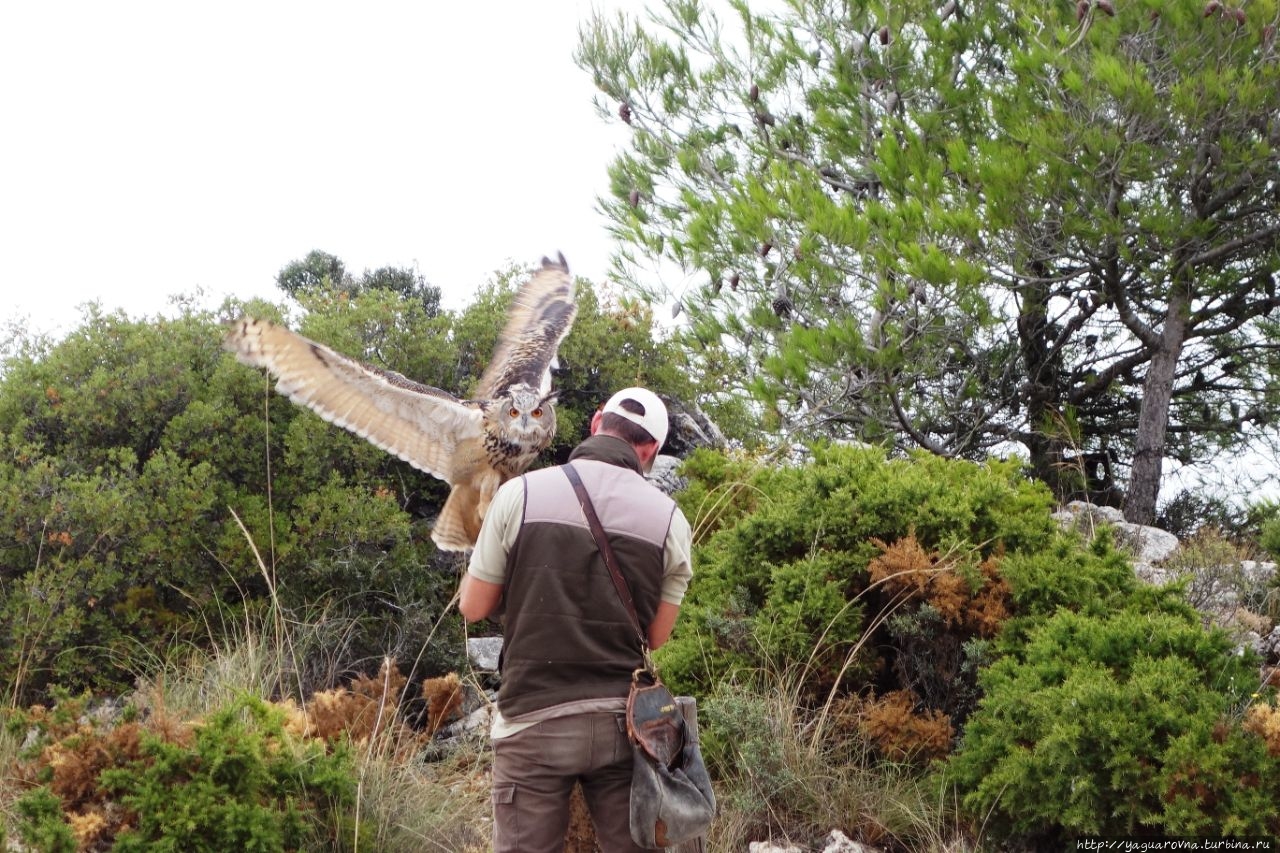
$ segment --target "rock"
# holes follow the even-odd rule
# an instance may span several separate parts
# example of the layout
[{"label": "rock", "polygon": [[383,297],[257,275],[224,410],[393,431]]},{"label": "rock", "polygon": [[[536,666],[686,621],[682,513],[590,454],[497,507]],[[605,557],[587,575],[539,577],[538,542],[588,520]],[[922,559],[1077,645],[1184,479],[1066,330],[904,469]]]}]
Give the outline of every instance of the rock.
[{"label": "rock", "polygon": [[822,853],[879,853],[876,849],[851,840],[844,833],[837,829],[832,831],[824,840],[824,845]]},{"label": "rock", "polygon": [[487,731],[492,721],[492,704],[486,704],[477,708],[462,719],[448,725],[442,730],[445,738],[456,738],[476,731],[483,730]]},{"label": "rock", "polygon": [[96,728],[107,729],[114,727],[121,719],[129,703],[128,697],[109,697],[93,704],[80,719],[80,723],[90,725]]},{"label": "rock", "polygon": [[1247,583],[1258,589],[1268,588],[1272,583],[1276,575],[1277,564],[1273,562],[1263,562],[1251,560],[1244,560],[1239,563],[1241,571]]},{"label": "rock", "polygon": [[474,667],[479,670],[494,672],[498,670],[499,655],[502,649],[503,637],[481,637],[467,639],[467,651],[468,657]]},{"label": "rock", "polygon": [[677,474],[677,469],[682,460],[674,456],[660,455],[655,460],[651,471],[646,475],[646,479],[666,494],[670,495],[684,488],[688,484],[685,479]]},{"label": "rock", "polygon": [[[878,849],[851,840],[841,831],[837,829],[831,831],[822,842],[822,853],[881,853]],[[749,844],[749,853],[802,853],[803,849],[792,845],[779,845],[769,841],[756,841]]]},{"label": "rock", "polygon": [[1065,515],[1068,519],[1111,524],[1126,523],[1122,512],[1113,507],[1089,504],[1088,502],[1076,500],[1068,503],[1064,511],[1056,513],[1054,517],[1061,520]]},{"label": "rock", "polygon": [[1280,659],[1280,624],[1271,630],[1266,636],[1262,638],[1259,647],[1259,652],[1265,660],[1275,660]]},{"label": "rock", "polygon": [[1176,536],[1157,528],[1121,522],[1115,525],[1126,537],[1126,542],[1131,543],[1138,561],[1148,564],[1156,564],[1166,559],[1178,549],[1180,543]]},{"label": "rock", "polygon": [[683,458],[699,448],[724,447],[727,443],[724,434],[696,404],[671,400],[667,404],[670,428],[664,447],[669,454]]},{"label": "rock", "polygon": [[1115,529],[1117,545],[1125,548],[1134,555],[1135,570],[1141,578],[1154,583],[1164,583],[1171,579],[1158,566],[1178,549],[1180,543],[1175,535],[1154,527],[1134,524],[1125,521],[1122,513],[1113,507],[1097,506],[1081,501],[1072,501],[1061,511],[1053,513],[1053,518],[1068,529],[1074,528],[1090,539],[1098,526],[1107,525]]}]

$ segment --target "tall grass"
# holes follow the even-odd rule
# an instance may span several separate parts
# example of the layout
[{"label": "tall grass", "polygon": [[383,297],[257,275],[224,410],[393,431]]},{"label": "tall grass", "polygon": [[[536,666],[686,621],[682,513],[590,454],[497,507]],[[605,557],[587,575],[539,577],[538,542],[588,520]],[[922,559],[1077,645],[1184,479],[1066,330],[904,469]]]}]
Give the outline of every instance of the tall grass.
[{"label": "tall grass", "polygon": [[[460,740],[451,754],[439,762],[426,763],[419,752],[407,752],[398,691],[384,684],[370,736],[355,745],[356,803],[339,851],[447,851],[482,850],[487,842],[485,820],[489,813],[487,738],[480,735]],[[314,697],[304,692],[303,685],[314,680],[302,674],[326,669],[327,650],[339,646],[354,627],[351,620],[331,618],[325,610],[300,619],[283,609],[274,595],[270,607],[223,623],[222,633],[203,649],[196,649],[140,680],[139,693],[188,719],[197,719],[243,692],[283,702],[293,700],[304,712]]]},{"label": "tall grass", "polygon": [[[354,629],[354,618],[337,617],[324,608],[300,615],[286,610],[274,594],[274,576],[262,567],[272,595],[261,606],[217,607],[205,616],[207,638],[203,643],[179,642],[163,650],[139,649],[134,657],[119,664],[134,675],[135,691],[124,700],[144,718],[162,718],[196,723],[247,694],[278,703],[300,714],[308,710],[319,688],[333,687],[346,641]],[[422,757],[422,749],[406,749],[407,740],[417,737],[401,715],[399,688],[388,685],[375,705],[377,717],[369,733],[351,744],[356,796],[349,813],[330,815],[314,850],[365,851],[480,851],[487,848],[489,804],[487,732],[460,739],[445,757],[431,764]],[[13,771],[28,733],[13,727],[0,727],[0,765],[6,769],[0,780],[0,838],[17,825],[13,808],[27,785]]]},{"label": "tall grass", "polygon": [[[852,838],[887,849],[929,853],[957,853],[979,849],[978,834],[968,826],[943,776],[916,762],[889,760],[863,733],[853,697],[845,696],[845,675],[882,626],[910,597],[904,586],[868,619],[858,640],[842,652],[843,662],[827,690],[815,692],[815,674],[828,646],[836,616],[823,633],[814,638],[812,651],[804,661],[782,661],[762,650],[763,667],[721,684],[701,703],[700,726],[706,756],[716,781],[721,811],[708,839],[712,850],[746,850],[751,841],[766,839],[810,846],[837,828]],[[877,580],[844,605],[851,608],[873,589],[885,586],[902,574],[946,572],[952,560],[940,560],[940,568],[914,569]]]},{"label": "tall grass", "polygon": [[715,771],[720,812],[709,837],[709,850],[746,851],[750,842],[764,839],[809,846],[837,828],[852,838],[889,849],[954,853],[978,849],[944,783],[937,776],[911,764],[886,761],[846,719],[819,709],[807,709],[799,697],[802,689],[795,670],[769,673],[723,685],[701,703],[700,721],[707,758]]}]

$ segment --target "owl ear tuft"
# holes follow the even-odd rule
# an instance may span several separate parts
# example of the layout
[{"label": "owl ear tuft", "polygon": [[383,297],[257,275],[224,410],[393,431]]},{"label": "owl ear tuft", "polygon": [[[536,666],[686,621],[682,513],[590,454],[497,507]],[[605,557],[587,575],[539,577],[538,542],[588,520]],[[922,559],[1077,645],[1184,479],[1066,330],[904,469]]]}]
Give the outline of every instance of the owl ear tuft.
[{"label": "owl ear tuft", "polygon": [[540,399],[539,406],[543,406],[554,405],[558,402],[558,398],[560,393],[560,389],[555,389]]},{"label": "owl ear tuft", "polygon": [[544,255],[541,262],[544,269],[556,269],[568,273],[568,267],[567,262],[562,252],[558,252],[556,261]]}]

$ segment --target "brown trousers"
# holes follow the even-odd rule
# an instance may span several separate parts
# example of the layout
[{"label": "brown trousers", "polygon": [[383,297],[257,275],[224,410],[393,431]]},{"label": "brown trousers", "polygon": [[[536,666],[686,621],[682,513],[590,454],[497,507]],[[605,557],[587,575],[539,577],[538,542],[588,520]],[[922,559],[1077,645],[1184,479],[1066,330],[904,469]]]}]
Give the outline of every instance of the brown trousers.
[{"label": "brown trousers", "polygon": [[632,754],[621,713],[591,713],[550,719],[510,736],[494,740],[493,785],[494,830],[494,853],[562,853],[569,821],[570,796],[574,783],[580,781],[602,853],[632,853],[643,850],[632,842],[629,827]]}]

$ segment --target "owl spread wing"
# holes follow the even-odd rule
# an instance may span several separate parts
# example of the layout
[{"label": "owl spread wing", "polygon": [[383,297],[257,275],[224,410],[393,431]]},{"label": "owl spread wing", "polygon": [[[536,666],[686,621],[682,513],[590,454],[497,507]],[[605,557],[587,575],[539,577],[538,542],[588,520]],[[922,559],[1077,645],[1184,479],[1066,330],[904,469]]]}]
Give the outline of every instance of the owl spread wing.
[{"label": "owl spread wing", "polygon": [[551,370],[558,348],[571,329],[576,313],[573,284],[564,258],[561,254],[556,262],[543,257],[541,267],[525,282],[517,293],[508,314],[508,321],[498,340],[491,360],[480,381],[476,395],[478,399],[493,399],[514,385],[525,384],[545,395],[550,392]]},{"label": "owl spread wing", "polygon": [[266,369],[277,378],[276,390],[298,404],[311,409],[323,419],[348,430],[418,468],[453,484],[455,451],[460,442],[479,439],[482,433],[482,414],[477,406],[463,403],[449,393],[414,382],[397,373],[365,365],[271,322],[246,318],[229,323],[224,345],[243,363]]}]

